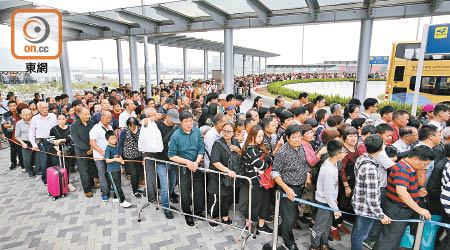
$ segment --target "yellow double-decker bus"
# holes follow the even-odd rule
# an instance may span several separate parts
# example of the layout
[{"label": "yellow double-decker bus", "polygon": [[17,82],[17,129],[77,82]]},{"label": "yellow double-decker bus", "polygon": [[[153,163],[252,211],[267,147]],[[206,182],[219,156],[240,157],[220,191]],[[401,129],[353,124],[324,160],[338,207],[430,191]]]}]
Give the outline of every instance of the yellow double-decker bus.
[{"label": "yellow double-decker bus", "polygon": [[[419,54],[421,45],[420,42],[397,42],[393,44],[393,48],[389,66],[389,70],[386,85],[385,100],[411,104],[413,100],[416,78]],[[450,55],[425,55],[424,65],[419,93],[418,105],[422,105],[441,102],[450,102]]]}]

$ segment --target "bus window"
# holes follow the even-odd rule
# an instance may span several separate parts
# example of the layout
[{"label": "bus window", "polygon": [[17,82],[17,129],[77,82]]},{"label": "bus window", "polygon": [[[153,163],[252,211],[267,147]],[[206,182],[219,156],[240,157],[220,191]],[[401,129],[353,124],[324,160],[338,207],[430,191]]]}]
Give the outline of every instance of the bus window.
[{"label": "bus window", "polygon": [[438,82],[437,86],[438,90],[438,95],[450,95],[450,77],[438,77]]},{"label": "bus window", "polygon": [[[422,79],[420,88],[419,92],[424,93],[438,95],[450,95],[450,77],[444,76],[445,77],[427,76],[423,76]],[[414,92],[416,78],[414,75],[410,80],[410,84],[409,89]]]},{"label": "bus window", "polygon": [[398,44],[396,48],[395,55],[396,58],[404,59],[409,60],[418,60],[420,49],[421,44],[419,43],[404,43],[402,44]]},{"label": "bus window", "polygon": [[394,81],[403,81],[404,75],[405,66],[396,66],[394,76]]}]

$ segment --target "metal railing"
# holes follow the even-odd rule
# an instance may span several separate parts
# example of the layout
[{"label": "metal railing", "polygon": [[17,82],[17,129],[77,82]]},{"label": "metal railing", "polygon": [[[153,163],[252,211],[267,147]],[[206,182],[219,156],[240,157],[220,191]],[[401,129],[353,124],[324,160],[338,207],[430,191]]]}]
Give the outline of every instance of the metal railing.
[{"label": "metal railing", "polygon": [[[146,197],[147,201],[138,211],[138,222],[141,222],[142,218],[142,210],[152,204],[156,205],[159,208],[183,215],[188,216],[229,227],[235,229],[242,231],[239,237],[236,241],[241,243],[241,249],[244,249],[246,243],[250,235],[256,236],[256,230],[252,230],[251,215],[251,208],[252,204],[251,200],[252,194],[252,183],[251,178],[244,176],[236,176],[233,180],[233,193],[232,212],[233,224],[226,224],[221,222],[222,214],[221,207],[222,203],[221,198],[221,179],[229,177],[227,173],[221,172],[199,167],[196,171],[203,172],[204,198],[205,207],[202,212],[205,212],[205,217],[196,215],[195,213],[194,198],[194,191],[193,172],[188,169],[186,165],[179,164],[174,162],[161,160],[150,157],[144,157],[144,177],[146,188]],[[160,198],[161,194],[156,190],[156,202],[154,203],[149,202],[149,193],[147,179],[147,171],[154,166],[155,174],[155,183],[157,188],[159,184],[157,167],[159,163],[165,165],[167,182],[169,186],[169,167],[172,166],[177,168],[177,179],[180,193],[179,210],[171,208],[171,206],[163,207]],[[237,223],[236,218],[239,218],[236,214],[236,184],[238,180],[248,182],[248,218],[242,228]],[[218,220],[209,217],[208,214],[207,174],[217,174],[219,186],[218,195],[218,213]],[[185,171],[185,173],[190,173],[191,184],[190,191],[192,209],[190,214],[183,212],[181,199],[182,193],[187,191],[181,189],[181,171]],[[167,191],[167,197],[170,198],[170,189],[168,186]]]},{"label": "metal railing", "polygon": [[[272,244],[271,243],[272,247],[273,250],[277,250],[279,246],[278,243],[278,224],[280,213],[279,215],[279,210],[280,202],[282,195],[280,190],[276,190],[275,199],[275,205],[274,222]],[[417,222],[418,226],[412,250],[420,250],[422,240],[423,236],[425,221],[423,216],[420,216],[420,222]],[[314,203],[310,201],[309,205],[314,205]],[[297,202],[302,203],[301,201],[297,201]],[[359,215],[354,215],[357,216]]]}]

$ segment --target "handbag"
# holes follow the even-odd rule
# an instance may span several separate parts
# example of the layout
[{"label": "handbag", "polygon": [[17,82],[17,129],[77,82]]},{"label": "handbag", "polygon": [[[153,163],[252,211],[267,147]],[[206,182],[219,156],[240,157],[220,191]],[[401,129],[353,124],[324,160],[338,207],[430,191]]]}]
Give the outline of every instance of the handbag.
[{"label": "handbag", "polygon": [[[275,183],[275,182],[271,175],[272,167],[273,166],[268,166],[270,167],[265,170],[259,176],[259,181],[262,187],[263,187],[267,190],[274,187]],[[259,158],[262,160],[264,159],[264,154]]]}]

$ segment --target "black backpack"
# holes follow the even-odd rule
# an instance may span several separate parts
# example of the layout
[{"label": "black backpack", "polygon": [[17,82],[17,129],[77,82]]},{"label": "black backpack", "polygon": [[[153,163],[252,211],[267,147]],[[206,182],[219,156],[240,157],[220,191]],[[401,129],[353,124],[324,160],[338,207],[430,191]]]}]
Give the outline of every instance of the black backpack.
[{"label": "black backpack", "polygon": [[[242,161],[240,154],[231,151],[228,146],[220,139],[216,141],[223,147],[223,148],[227,153],[228,157],[228,161],[227,168],[232,171],[234,171],[237,175],[241,175],[243,174]],[[222,177],[223,183],[224,185],[228,187],[232,187],[234,182],[232,177],[227,176],[223,178]],[[239,181],[236,181],[236,186],[238,186]]]}]

